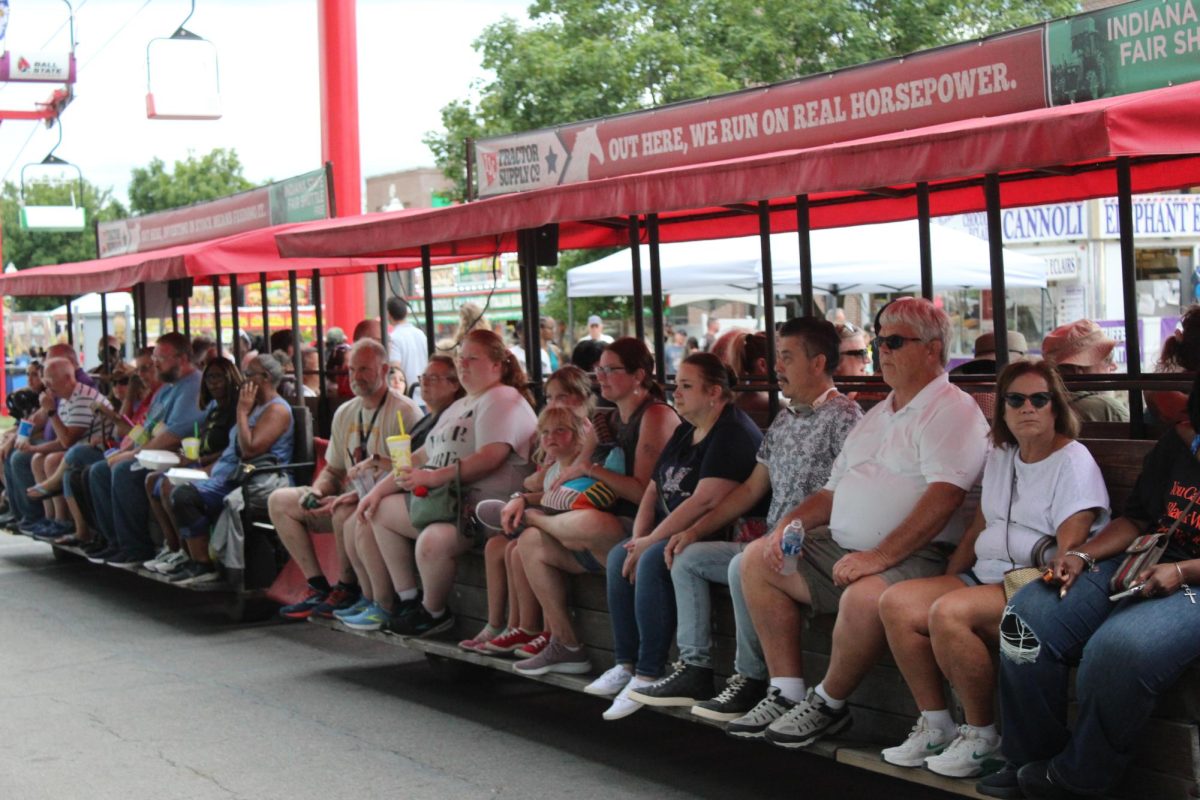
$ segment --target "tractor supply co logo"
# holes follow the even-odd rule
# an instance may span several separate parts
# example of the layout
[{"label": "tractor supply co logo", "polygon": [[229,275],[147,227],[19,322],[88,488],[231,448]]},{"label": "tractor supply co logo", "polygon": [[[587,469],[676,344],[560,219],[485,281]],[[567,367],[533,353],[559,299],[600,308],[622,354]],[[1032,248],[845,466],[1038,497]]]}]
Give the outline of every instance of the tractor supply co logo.
[{"label": "tractor supply co logo", "polygon": [[553,186],[588,180],[597,176],[592,173],[593,164],[604,165],[605,151],[601,143],[598,124],[559,131],[540,131],[486,143],[476,143],[476,157],[481,173],[481,196]]}]

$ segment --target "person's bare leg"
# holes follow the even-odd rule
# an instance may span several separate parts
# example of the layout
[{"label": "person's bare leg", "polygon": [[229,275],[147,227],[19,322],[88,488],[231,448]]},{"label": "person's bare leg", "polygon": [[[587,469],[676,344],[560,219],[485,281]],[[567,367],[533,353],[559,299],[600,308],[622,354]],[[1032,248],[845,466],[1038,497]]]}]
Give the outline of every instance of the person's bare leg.
[{"label": "person's bare leg", "polygon": [[89,542],[91,537],[83,512],[77,501],[73,496],[67,499],[67,507],[75,527],[74,536],[81,544]]},{"label": "person's bare leg", "polygon": [[[487,624],[496,629],[506,628],[505,611],[510,595],[509,587],[510,578],[507,573],[505,556],[507,540],[502,536],[493,536],[486,543],[484,549],[485,575],[488,608],[487,613]],[[514,601],[508,608],[507,627],[516,626],[516,605]]]},{"label": "person's bare leg", "polygon": [[[377,550],[391,580],[391,584],[397,594],[415,590],[417,585],[413,543],[418,533],[409,522],[407,506],[404,496],[397,494],[384,498],[379,505],[372,520],[372,524]],[[360,551],[371,570],[376,568],[372,563],[373,555],[364,548]]]},{"label": "person's bare leg", "polygon": [[[369,539],[373,542],[373,532],[368,527],[355,524],[344,531],[344,538],[347,556],[355,573],[364,598],[370,601],[374,601],[377,595],[369,572],[360,554],[361,544],[364,540]],[[390,596],[390,591],[386,591],[388,587],[386,583],[380,589]]]},{"label": "person's bare leg", "polygon": [[306,489],[302,488],[286,488],[274,491],[269,495],[268,504],[269,517],[286,549],[299,568],[306,579],[312,579],[323,574],[305,523],[305,513],[299,503]]},{"label": "person's bare leg", "polygon": [[998,649],[998,632],[1005,605],[1004,589],[999,584],[966,588],[945,595],[934,604],[930,617],[934,654],[962,703],[966,724],[983,727],[993,724],[996,677],[992,656]]},{"label": "person's bare leg", "polygon": [[527,632],[538,632],[544,630],[543,625],[541,607],[525,573],[524,565],[517,540],[507,542],[506,555],[510,585],[510,604],[517,607],[516,625]]},{"label": "person's bare leg", "polygon": [[518,541],[518,550],[528,582],[542,610],[546,628],[556,638],[568,646],[577,646],[579,642],[572,625],[567,606],[567,574],[582,574],[584,569],[572,554],[554,537],[534,527],[526,527]]},{"label": "person's bare leg", "polygon": [[[354,540],[356,555],[366,575],[366,581],[362,585],[365,593],[368,583],[372,594],[368,597],[389,612],[394,611],[396,593],[392,579],[376,538],[375,532],[372,525],[356,525]],[[410,541],[401,537],[393,537],[401,540],[410,553],[402,560],[411,565],[412,561]],[[415,581],[409,588],[415,589]]]},{"label": "person's bare leg", "polygon": [[923,711],[947,709],[943,675],[934,656],[934,647],[930,637],[930,610],[937,599],[964,587],[963,581],[955,576],[938,576],[929,578],[898,582],[886,590],[880,598],[879,609],[889,647],[919,709]]},{"label": "person's bare leg", "polygon": [[355,506],[348,504],[343,504],[335,509],[333,513],[333,530],[338,561],[339,573],[338,580],[346,584],[355,584],[355,574],[346,553],[344,541],[345,528],[349,525],[354,525]]},{"label": "person's bare leg", "polygon": [[436,523],[428,526],[421,532],[416,542],[415,557],[424,593],[423,603],[427,611],[436,616],[446,609],[446,605],[453,583],[457,567],[457,557],[469,549],[471,540],[459,533],[455,525],[451,523]]},{"label": "person's bare leg", "polygon": [[185,539],[184,538],[183,542],[191,559],[201,564],[207,565],[211,565],[212,563],[209,553],[209,535],[204,535]]},{"label": "person's bare leg", "polygon": [[826,693],[833,699],[845,700],[881,656],[887,645],[883,624],[879,615],[879,597],[889,586],[880,576],[872,575],[858,580],[843,591],[833,632],[829,667],[821,683]]},{"label": "person's bare leg", "polygon": [[770,676],[776,678],[803,678],[801,637],[803,618],[802,605],[811,605],[811,593],[801,574],[781,575],[770,567],[762,555],[767,539],[759,539],[749,544],[741,559],[741,577],[743,596],[760,640]]},{"label": "person's bare leg", "polygon": [[153,492],[157,477],[163,473],[152,473],[146,477],[145,484],[151,510],[163,534],[164,542],[169,550],[176,551],[180,549],[180,539],[171,509],[170,498],[172,487],[168,480],[163,475],[158,496],[156,497]]}]

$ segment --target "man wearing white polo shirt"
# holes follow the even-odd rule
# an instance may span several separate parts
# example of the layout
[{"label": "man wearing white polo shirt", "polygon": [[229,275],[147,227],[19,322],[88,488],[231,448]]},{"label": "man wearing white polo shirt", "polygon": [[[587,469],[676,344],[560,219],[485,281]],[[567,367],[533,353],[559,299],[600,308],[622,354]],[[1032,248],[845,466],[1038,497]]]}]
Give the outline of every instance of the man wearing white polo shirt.
[{"label": "man wearing white polo shirt", "polygon": [[[885,649],[886,639],[878,611],[878,598],[889,585],[906,579],[943,574],[947,555],[964,530],[959,510],[967,491],[977,482],[986,455],[988,426],[974,400],[949,382],[945,372],[950,325],[947,315],[924,299],[904,298],[891,303],[882,314],[876,343],[884,379],[893,392],[868,412],[847,438],[826,485],[782,518],[771,535],[752,544],[742,556],[741,586],[767,661],[771,687],[766,698],[744,716],[729,723],[729,734],[746,738],[763,738],[782,747],[800,748],[850,725],[846,700]],[[801,606],[811,614],[837,613],[828,670],[819,685],[806,690],[801,668]],[[783,575],[780,543],[783,530],[793,520],[800,520],[810,535],[806,538],[797,572]],[[829,534],[813,533],[814,529],[828,524]]]}]

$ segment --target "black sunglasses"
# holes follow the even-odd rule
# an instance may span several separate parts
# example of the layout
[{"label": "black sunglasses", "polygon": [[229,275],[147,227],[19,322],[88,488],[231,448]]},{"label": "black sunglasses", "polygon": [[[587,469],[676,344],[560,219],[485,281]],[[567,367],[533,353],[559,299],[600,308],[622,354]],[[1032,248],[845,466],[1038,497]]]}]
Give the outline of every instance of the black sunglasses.
[{"label": "black sunglasses", "polygon": [[877,349],[885,345],[889,351],[900,350],[907,342],[922,342],[926,341],[918,337],[905,337],[898,334],[894,334],[885,337],[881,336],[877,336],[872,340],[874,345]]},{"label": "black sunglasses", "polygon": [[1009,392],[1004,395],[1004,400],[1010,408],[1019,409],[1023,407],[1028,399],[1035,409],[1041,409],[1051,403],[1053,398],[1050,392],[1036,392],[1028,395],[1014,392]]},{"label": "black sunglasses", "polygon": [[861,359],[866,359],[868,352],[866,349],[857,349],[853,350],[848,350],[840,351],[839,355],[843,357],[855,357]]},{"label": "black sunglasses", "polygon": [[130,380],[127,376],[122,378],[114,379],[113,383],[116,385],[129,385]]}]

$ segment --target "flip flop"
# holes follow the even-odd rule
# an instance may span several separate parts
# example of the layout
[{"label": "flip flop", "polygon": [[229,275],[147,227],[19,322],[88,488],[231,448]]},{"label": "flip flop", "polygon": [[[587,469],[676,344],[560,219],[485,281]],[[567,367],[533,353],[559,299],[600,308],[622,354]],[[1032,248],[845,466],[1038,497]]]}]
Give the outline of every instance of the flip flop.
[{"label": "flip flop", "polygon": [[57,490],[48,490],[39,483],[27,489],[27,495],[34,499],[47,499],[61,494],[61,488]]}]

